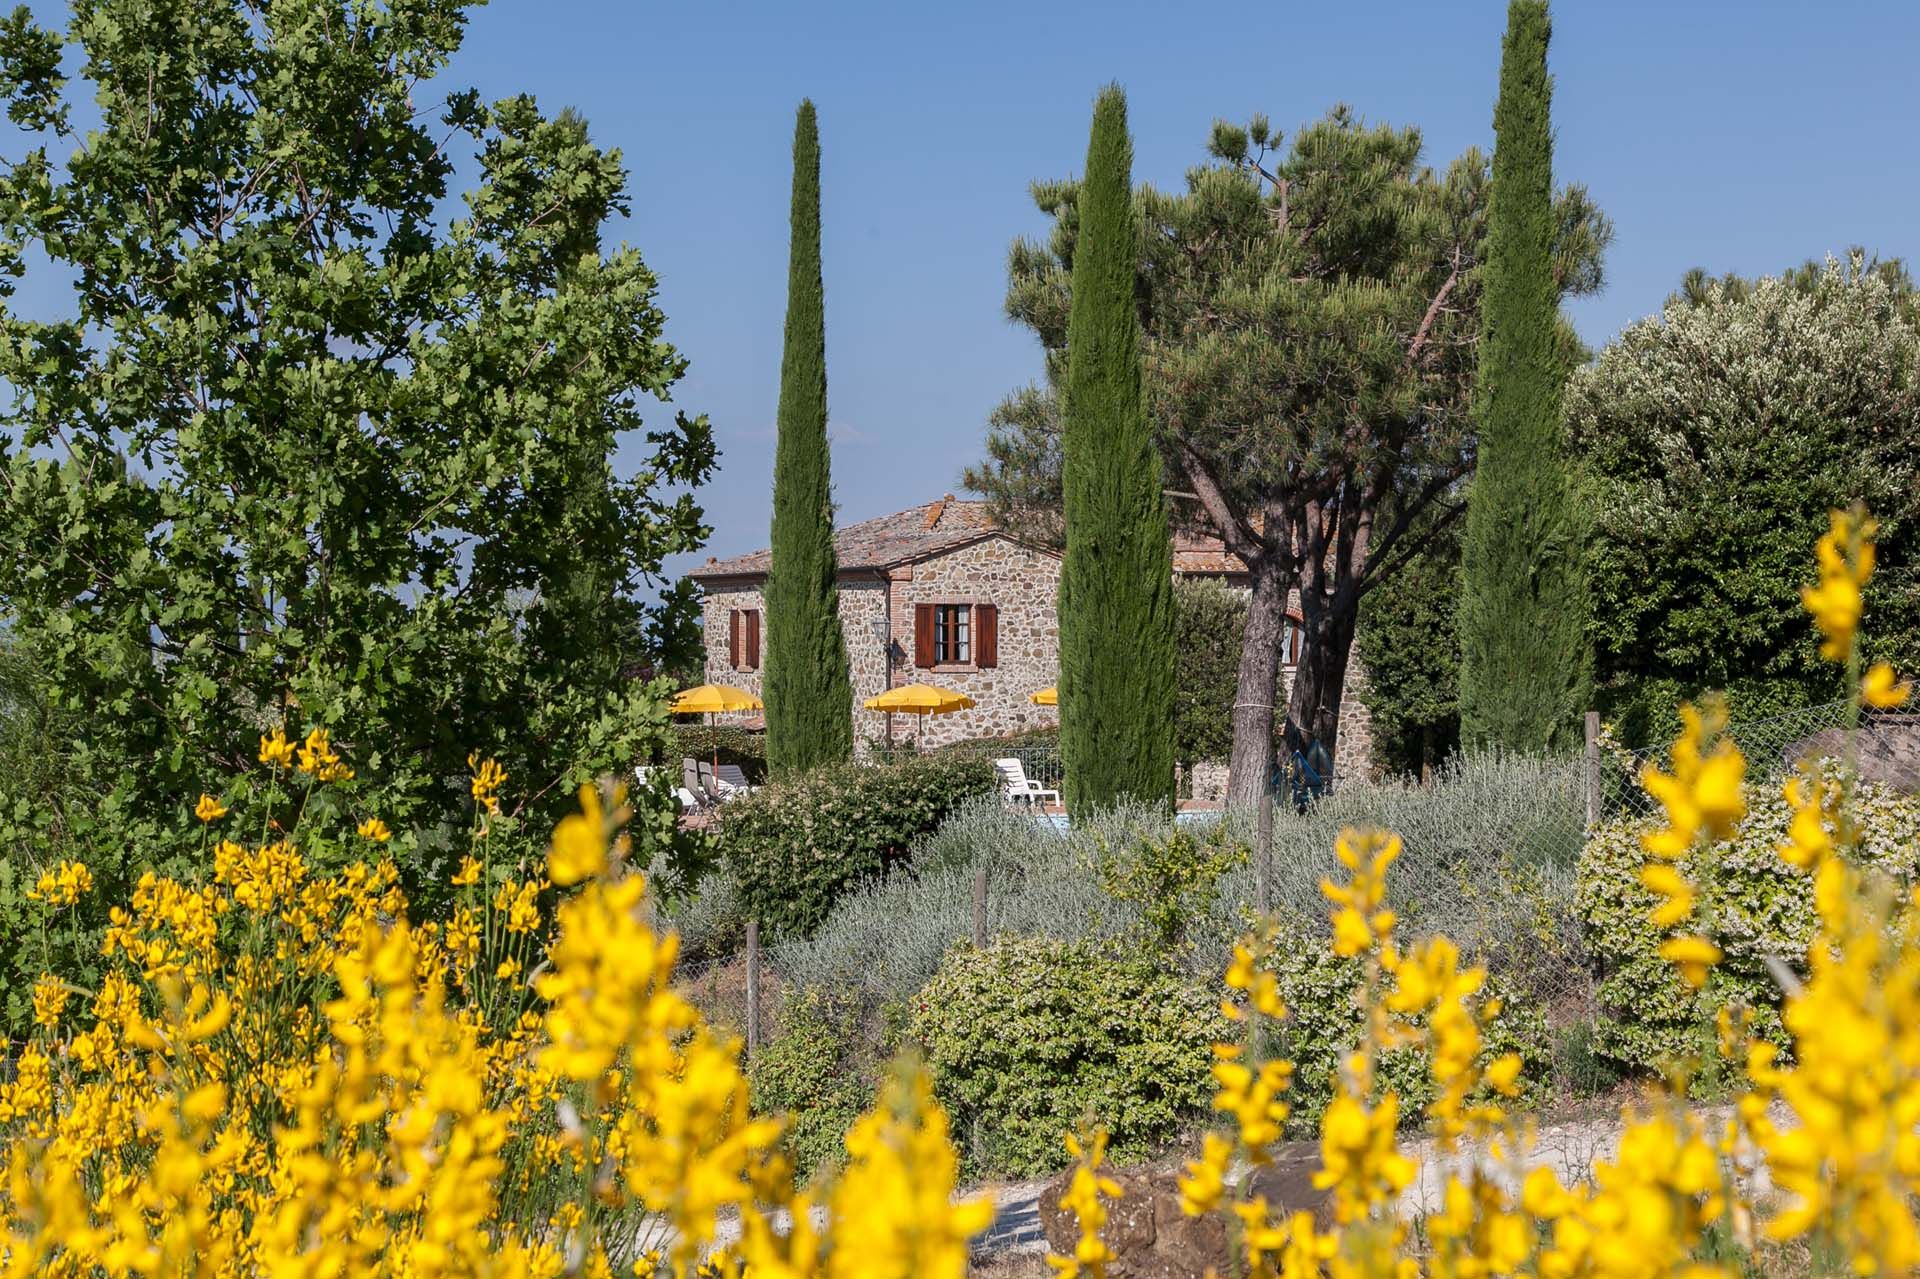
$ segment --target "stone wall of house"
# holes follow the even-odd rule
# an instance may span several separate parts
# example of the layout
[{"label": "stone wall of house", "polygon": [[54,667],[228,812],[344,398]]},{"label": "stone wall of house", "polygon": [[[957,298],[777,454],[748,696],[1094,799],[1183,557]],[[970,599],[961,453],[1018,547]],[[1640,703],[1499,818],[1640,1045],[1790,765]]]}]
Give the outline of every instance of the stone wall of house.
[{"label": "stone wall of house", "polygon": [[1212,803],[1224,803],[1227,792],[1230,768],[1227,760],[1206,760],[1196,762],[1189,767],[1190,789],[1191,798],[1196,801]]},{"label": "stone wall of house", "polygon": [[[703,595],[703,632],[705,644],[705,678],[708,683],[731,685],[761,696],[767,642],[764,597],[760,585],[708,588]],[[843,580],[839,585],[839,612],[849,657],[850,673],[856,704],[885,690],[885,663],[876,623],[886,615],[887,586],[876,578]],[[761,611],[761,670],[736,667],[729,662],[730,613],[736,609]]]},{"label": "stone wall of house", "polygon": [[733,610],[760,610],[762,614],[762,664],[765,658],[764,600],[761,588],[753,587],[709,587],[703,593],[703,632],[706,658],[705,679],[707,683],[742,688],[758,696],[762,691],[760,670],[733,666],[729,660],[729,637],[730,615]]},{"label": "stone wall of house", "polygon": [[[855,578],[840,583],[841,615],[854,684],[856,752],[885,740],[887,718],[860,705],[888,687],[889,665],[892,685],[922,682],[963,692],[976,699],[975,709],[918,721],[912,716],[894,716],[895,743],[909,743],[919,731],[926,746],[1057,725],[1057,709],[1031,705],[1027,695],[1058,681],[1056,601],[1060,560],[1002,537],[993,537],[892,571],[890,581]],[[984,671],[973,664],[915,668],[915,605],[922,603],[996,604],[998,611],[998,664]],[[764,601],[758,585],[707,589],[704,605],[707,680],[761,693],[761,670],[734,669],[728,661],[729,611],[735,609],[762,609],[762,664],[766,656]],[[1335,763],[1337,777],[1347,781],[1364,780],[1373,770],[1370,715],[1360,696],[1367,677],[1357,660],[1349,662]],[[1226,791],[1225,763],[1211,761],[1195,767],[1195,798],[1213,798]],[[882,646],[876,622],[884,616],[888,621],[891,657]],[[1292,670],[1283,670],[1283,696],[1291,690]]]},{"label": "stone wall of house", "polygon": [[[916,726],[911,716],[895,716],[895,740],[904,740],[918,730],[927,746],[1057,725],[1057,709],[1032,705],[1027,696],[1058,681],[1056,601],[1059,577],[1059,559],[1004,538],[993,537],[893,571],[891,623],[896,645],[895,684],[927,683],[965,693],[978,703],[973,709],[927,718]],[[994,604],[998,611],[997,666],[984,670],[973,664],[915,668],[915,606],[922,603]],[[885,716],[861,710],[857,737],[884,736]]]}]

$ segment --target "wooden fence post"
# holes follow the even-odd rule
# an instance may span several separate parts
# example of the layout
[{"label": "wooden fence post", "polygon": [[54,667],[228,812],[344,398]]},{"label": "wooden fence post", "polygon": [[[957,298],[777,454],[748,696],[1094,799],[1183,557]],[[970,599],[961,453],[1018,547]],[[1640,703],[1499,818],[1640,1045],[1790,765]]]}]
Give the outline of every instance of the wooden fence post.
[{"label": "wooden fence post", "polygon": [[1601,778],[1599,740],[1600,732],[1600,716],[1598,711],[1588,711],[1585,716],[1585,811],[1586,821],[1589,826],[1595,825],[1600,821],[1601,799]]},{"label": "wooden fence post", "polygon": [[758,920],[748,920],[746,927],[745,950],[746,972],[746,1045],[750,1056],[759,1049],[761,1038],[761,983],[759,929]]},{"label": "wooden fence post", "polygon": [[984,950],[987,943],[987,911],[988,867],[983,863],[976,868],[973,886],[972,909],[972,944],[976,950]]},{"label": "wooden fence post", "polygon": [[1271,908],[1270,884],[1272,839],[1274,816],[1274,798],[1270,779],[1262,789],[1258,812],[1257,833],[1257,845],[1255,855],[1255,905],[1257,912],[1264,916]]}]

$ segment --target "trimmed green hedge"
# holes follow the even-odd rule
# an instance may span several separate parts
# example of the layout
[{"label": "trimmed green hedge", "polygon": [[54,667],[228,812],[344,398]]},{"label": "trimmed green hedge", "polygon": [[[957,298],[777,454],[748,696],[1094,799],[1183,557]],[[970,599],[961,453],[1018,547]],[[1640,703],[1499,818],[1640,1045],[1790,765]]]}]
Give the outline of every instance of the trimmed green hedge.
[{"label": "trimmed green hedge", "polygon": [[1205,1115],[1213,1094],[1211,1045],[1232,1036],[1233,1027],[1220,1013],[1216,983],[1190,981],[1144,961],[1118,961],[1088,945],[1041,938],[1005,938],[984,950],[956,948],[914,1002],[909,1033],[926,1054],[938,1095],[952,1116],[954,1137],[974,1171],[1032,1176],[1067,1164],[1062,1138],[1089,1114],[1108,1125],[1113,1156],[1123,1161],[1152,1155],[1186,1124]]},{"label": "trimmed green hedge", "polygon": [[[1788,865],[1776,852],[1785,839],[1790,811],[1778,785],[1747,787],[1748,814],[1730,842],[1689,856],[1679,867],[1699,888],[1699,916],[1725,953],[1698,999],[1655,952],[1663,936],[1648,919],[1658,900],[1638,882],[1644,859],[1639,837],[1657,824],[1653,818],[1612,821],[1593,830],[1580,857],[1577,885],[1578,906],[1591,951],[1602,973],[1596,1047],[1607,1057],[1649,1071],[1676,1057],[1698,1053],[1710,1040],[1712,1011],[1739,1001],[1754,1010],[1756,1032],[1784,1048],[1788,1042],[1779,1018],[1780,989],[1766,962],[1771,957],[1800,972],[1816,928],[1811,876]],[[1854,789],[1862,840],[1858,861],[1911,886],[1920,867],[1920,800],[1864,781]]]},{"label": "trimmed green hedge", "polygon": [[905,859],[915,840],[932,833],[963,800],[992,792],[1000,785],[991,760],[985,758],[926,756],[885,764],[836,764],[733,798],[720,811],[719,842],[748,913],[773,934],[805,935],[820,925],[842,893]]}]

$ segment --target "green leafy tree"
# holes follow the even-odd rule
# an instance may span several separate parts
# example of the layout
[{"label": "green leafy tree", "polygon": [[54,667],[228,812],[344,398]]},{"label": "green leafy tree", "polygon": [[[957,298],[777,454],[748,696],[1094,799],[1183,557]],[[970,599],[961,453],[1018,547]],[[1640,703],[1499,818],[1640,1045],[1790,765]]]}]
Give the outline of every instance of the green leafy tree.
[{"label": "green leafy tree", "polygon": [[1660,314],[1631,325],[1570,381],[1565,399],[1569,434],[1589,480],[1595,522],[1589,552],[1599,706],[1630,742],[1670,738],[1674,703],[1708,690],[1723,690],[1742,719],[1843,696],[1833,664],[1820,661],[1798,591],[1812,573],[1808,550],[1834,508],[1864,500],[1881,524],[1876,574],[1867,591],[1866,637],[1874,655],[1911,668],[1920,657],[1920,432],[1920,294],[1899,262],[1877,262],[1857,252],[1754,281],[1692,273]]},{"label": "green leafy tree", "polygon": [[[496,756],[508,771],[507,813],[548,821],[594,773],[625,768],[664,739],[663,689],[621,673],[658,657],[655,635],[684,633],[690,596],[676,590],[645,606],[667,555],[697,547],[707,532],[688,487],[704,481],[715,457],[706,420],[678,415],[647,429],[645,404],[666,399],[686,364],[666,339],[653,276],[634,248],[602,246],[601,229],[629,207],[620,155],[594,146],[577,117],[549,118],[526,96],[487,104],[466,90],[431,105],[426,90],[460,45],[468,4],[260,6],[235,0],[106,0],[79,6],[67,31],[40,26],[23,7],[0,25],[0,82],[10,120],[31,137],[0,173],[0,375],[10,400],[0,444],[0,604],[40,670],[50,707],[77,724],[65,762],[119,821],[175,830],[200,789],[216,793],[254,763],[260,733],[326,726],[359,777],[314,801],[386,819],[411,887],[445,880],[452,825],[466,821],[468,752]],[[674,823],[664,795],[636,823],[643,843],[670,842]],[[448,189],[458,148],[471,148],[475,185],[455,205]],[[82,138],[68,118],[72,99],[98,121]],[[14,814],[17,778],[0,778],[0,805]],[[617,474],[611,461],[622,442],[637,468]]]},{"label": "green leafy tree", "polygon": [[1231,750],[1233,706],[1247,613],[1246,595],[1213,578],[1182,578],[1174,583],[1176,661],[1175,750],[1178,759],[1186,763],[1225,759]]},{"label": "green leafy tree", "polygon": [[1161,468],[1142,400],[1139,330],[1133,299],[1137,232],[1130,185],[1131,151],[1124,94],[1111,85],[1096,99],[1081,206],[1080,240],[1073,266],[1073,302],[1067,324],[1062,503],[1066,538],[1059,599],[1061,735],[1065,799],[1071,812],[1110,807],[1124,798],[1170,804],[1173,796],[1174,660],[1170,533],[1162,493]]},{"label": "green leafy tree", "polygon": [[1546,66],[1551,27],[1545,0],[1512,0],[1503,51],[1487,240],[1478,394],[1479,449],[1463,549],[1463,590],[1459,619],[1462,653],[1459,697],[1462,735],[1468,745],[1539,751],[1571,741],[1590,688],[1591,660],[1586,628],[1588,605],[1583,562],[1584,516],[1564,443],[1559,401],[1566,374],[1553,256],[1557,229],[1552,188],[1551,82]]},{"label": "green leafy tree", "polygon": [[1459,746],[1458,678],[1460,667],[1457,609],[1460,587],[1460,527],[1456,520],[1425,544],[1400,571],[1367,596],[1362,606],[1354,645],[1369,678],[1359,694],[1369,711],[1375,765],[1385,770],[1425,777]]},{"label": "green leafy tree", "polygon": [[763,679],[769,767],[778,776],[849,758],[852,750],[852,694],[847,651],[839,619],[828,435],[817,120],[811,100],[798,107],[794,142],[789,287],[777,428],[770,567],[765,589],[767,644]]},{"label": "green leafy tree", "polygon": [[[1460,488],[1475,458],[1471,411],[1489,168],[1473,150],[1437,174],[1424,164],[1418,130],[1365,125],[1343,107],[1301,130],[1286,146],[1264,116],[1243,127],[1216,123],[1208,163],[1190,171],[1182,193],[1140,189],[1134,301],[1141,325],[1146,399],[1180,525],[1214,533],[1247,567],[1250,593],[1233,708],[1232,802],[1256,801],[1273,757],[1282,646],[1290,598],[1298,591],[1304,642],[1286,716],[1296,730],[1335,751],[1346,671],[1361,602],[1461,510]],[[1087,217],[1080,183],[1037,183],[1035,201],[1055,222],[1048,242],[1016,241],[1009,260],[1008,314],[1037,333],[1047,356],[1047,384],[1014,392],[992,418],[985,460],[966,477],[1011,527],[1046,537],[1061,496],[1061,402],[1067,331]],[[1612,229],[1577,186],[1555,200],[1554,281],[1560,293],[1589,293],[1601,284],[1600,258]]]}]

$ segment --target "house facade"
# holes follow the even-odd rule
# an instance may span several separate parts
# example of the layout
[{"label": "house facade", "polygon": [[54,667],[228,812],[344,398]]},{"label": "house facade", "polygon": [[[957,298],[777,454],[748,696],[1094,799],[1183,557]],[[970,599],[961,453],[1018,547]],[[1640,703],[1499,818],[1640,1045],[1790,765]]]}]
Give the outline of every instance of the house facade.
[{"label": "house facade", "polygon": [[[976,702],[974,708],[915,722],[913,716],[896,716],[892,727],[896,742],[918,737],[929,746],[1057,725],[1057,708],[1033,705],[1029,695],[1058,681],[1058,626],[1055,611],[1061,560],[1055,551],[1022,541],[994,525],[984,503],[946,496],[925,505],[844,527],[835,532],[840,610],[853,683],[856,742],[884,742],[888,718],[861,705],[890,687],[923,682],[965,693]],[[765,629],[764,588],[771,555],[765,550],[724,560],[713,559],[689,574],[702,589],[706,680],[761,692]],[[1175,576],[1213,577],[1244,588],[1246,571],[1215,539],[1181,534],[1174,546]],[[1365,709],[1353,695],[1362,676],[1351,666],[1336,767],[1344,775],[1364,774],[1371,761]],[[1298,637],[1289,627],[1283,672],[1290,688]]]}]

